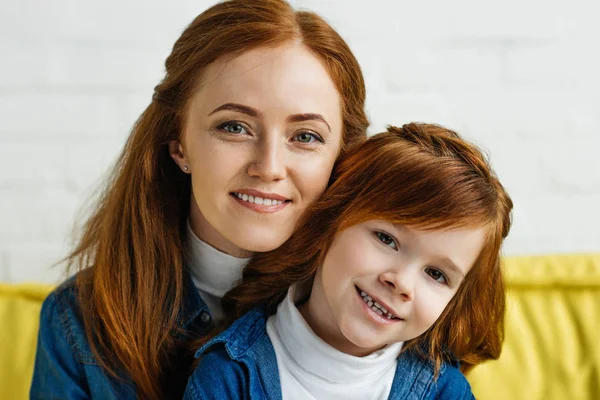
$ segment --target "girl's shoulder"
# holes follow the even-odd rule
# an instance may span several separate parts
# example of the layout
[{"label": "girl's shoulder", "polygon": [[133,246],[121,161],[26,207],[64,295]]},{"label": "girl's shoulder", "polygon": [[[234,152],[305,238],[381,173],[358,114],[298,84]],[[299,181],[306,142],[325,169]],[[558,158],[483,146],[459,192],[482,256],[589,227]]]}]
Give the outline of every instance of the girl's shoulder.
[{"label": "girl's shoulder", "polygon": [[251,398],[256,399],[267,398],[267,393],[280,393],[280,387],[275,352],[266,330],[266,325],[268,317],[262,308],[256,308],[235,321],[231,326],[210,340],[195,352],[195,356],[199,361],[188,382],[184,399],[242,399]]},{"label": "girl's shoulder", "polygon": [[195,351],[195,358],[200,358],[214,350],[215,347],[224,347],[230,358],[236,360],[244,356],[256,343],[260,339],[266,337],[266,323],[268,318],[263,308],[255,308],[238,319],[226,329],[211,339],[201,347]]},{"label": "girl's shoulder", "polygon": [[389,399],[409,399],[468,400],[474,399],[470,386],[465,376],[461,373],[457,362],[446,362],[441,365],[437,378],[435,375],[432,363],[421,353],[414,349],[410,349],[402,352],[398,360],[397,368]]}]

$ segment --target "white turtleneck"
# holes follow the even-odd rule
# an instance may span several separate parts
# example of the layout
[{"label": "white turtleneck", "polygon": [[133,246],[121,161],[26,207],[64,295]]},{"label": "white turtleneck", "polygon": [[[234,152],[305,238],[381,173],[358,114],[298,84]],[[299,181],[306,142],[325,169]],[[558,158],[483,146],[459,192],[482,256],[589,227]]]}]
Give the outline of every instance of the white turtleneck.
[{"label": "white turtleneck", "polygon": [[213,320],[217,323],[223,320],[223,312],[221,306],[221,298],[241,280],[244,267],[251,258],[238,258],[222,252],[209,245],[197,237],[192,230],[188,220],[187,229],[187,239],[186,258],[187,266],[194,284],[211,313]]},{"label": "white turtleneck", "polygon": [[357,357],[339,351],[329,345],[316,335],[304,319],[294,303],[296,299],[294,287],[291,287],[285,299],[278,307],[277,313],[269,318],[267,324],[267,333],[274,346],[282,389],[283,400],[340,399],[374,399],[387,399],[389,395],[394,378],[398,356],[402,347],[402,343],[395,343],[364,357]]}]

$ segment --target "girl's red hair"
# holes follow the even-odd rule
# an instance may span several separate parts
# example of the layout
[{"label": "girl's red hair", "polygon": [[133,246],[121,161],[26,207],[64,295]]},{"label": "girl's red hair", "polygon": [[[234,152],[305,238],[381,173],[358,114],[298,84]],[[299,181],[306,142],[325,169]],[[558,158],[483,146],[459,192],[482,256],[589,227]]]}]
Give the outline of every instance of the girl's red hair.
[{"label": "girl's red hair", "polygon": [[209,64],[223,57],[232,57],[252,49],[298,41],[307,47],[323,62],[340,95],[343,126],[342,150],[350,144],[366,136],[367,120],[364,109],[365,87],[359,64],[342,38],[321,17],[309,12],[296,12],[284,0],[231,0],[217,4],[199,15],[183,32],[166,61],[166,74],[162,82],[156,87],[152,101],[137,121],[97,207],[85,225],[79,242],[67,259],[70,269],[86,270],[76,278],[83,320],[90,345],[97,361],[114,377],[123,373],[135,383],[138,397],[144,399],[180,398],[188,377],[180,374],[181,365],[190,362],[186,352],[188,340],[177,332],[184,295],[184,227],[188,216],[190,196],[190,176],[182,173],[169,156],[168,143],[180,139],[189,101],[198,86],[202,71]]},{"label": "girl's red hair", "polygon": [[[336,234],[349,227],[369,220],[378,219],[426,230],[466,227],[486,227],[488,234],[482,251],[458,291],[436,323],[423,335],[405,344],[404,349],[413,348],[423,350],[432,358],[436,371],[450,354],[461,361],[465,368],[499,356],[503,339],[503,324],[505,308],[504,284],[499,262],[500,246],[510,229],[512,202],[481,152],[452,131],[436,125],[411,123],[400,128],[390,126],[387,132],[376,135],[343,156],[334,169],[330,186],[322,198],[308,209],[291,238],[277,250],[256,255],[245,269],[242,283],[227,293],[223,300],[224,310],[229,319],[226,325],[256,306],[262,305],[272,314],[292,284],[312,281]],[[197,346],[218,332],[214,331],[209,336],[198,340]]]}]

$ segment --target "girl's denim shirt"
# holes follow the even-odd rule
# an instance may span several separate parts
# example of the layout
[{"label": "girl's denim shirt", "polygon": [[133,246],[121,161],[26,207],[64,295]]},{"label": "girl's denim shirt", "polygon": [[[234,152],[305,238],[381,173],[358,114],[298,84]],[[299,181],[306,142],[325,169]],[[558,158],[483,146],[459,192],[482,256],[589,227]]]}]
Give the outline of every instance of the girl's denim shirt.
[{"label": "girl's denim shirt", "polygon": [[[255,309],[239,319],[227,329],[209,341],[195,353],[195,358],[200,358],[199,363],[188,382],[184,400],[225,399],[281,400],[282,396],[275,352],[266,330],[267,317],[263,309]],[[449,400],[474,399],[468,382],[458,368],[458,364],[443,363],[436,382],[431,363],[424,360],[415,353],[409,350],[400,353],[389,399],[415,400],[432,399]]]},{"label": "girl's denim shirt", "polygon": [[[135,384],[124,374],[120,374],[120,380],[107,375],[99,365],[90,348],[82,320],[75,282],[75,278],[71,278],[50,294],[43,302],[40,319],[40,325],[34,371],[30,394],[30,399],[137,399]],[[206,333],[212,326],[212,319],[207,307],[200,297],[189,275],[186,272],[184,304],[180,312],[181,327],[185,330],[197,333]],[[183,363],[177,374],[179,378],[179,394],[183,391],[191,367],[191,363]]]}]

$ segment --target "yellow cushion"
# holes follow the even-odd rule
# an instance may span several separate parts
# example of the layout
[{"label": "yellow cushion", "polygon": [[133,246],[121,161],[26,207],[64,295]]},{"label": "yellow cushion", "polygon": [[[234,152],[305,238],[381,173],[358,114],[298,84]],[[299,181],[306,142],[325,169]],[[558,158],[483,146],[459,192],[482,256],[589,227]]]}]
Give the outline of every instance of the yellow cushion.
[{"label": "yellow cushion", "polygon": [[39,315],[42,302],[52,289],[47,285],[31,284],[9,285],[0,283],[0,395],[0,399],[29,399],[29,389],[33,370],[39,322]]},{"label": "yellow cushion", "polygon": [[482,364],[467,375],[477,400],[488,400],[524,399],[531,400],[600,399],[600,347],[597,343],[600,336],[600,255],[561,255],[557,256],[511,257],[504,259],[504,269],[508,285],[506,331],[505,341],[500,359]]},{"label": "yellow cushion", "polygon": [[[507,303],[506,338],[501,358],[477,367],[467,376],[478,400],[529,400],[600,399],[600,346],[596,344],[600,328],[600,255],[564,255],[558,256],[509,257],[503,261],[509,289]],[[14,285],[0,284],[0,399],[27,399],[33,368],[41,303],[50,290],[51,286],[30,284]]]}]

